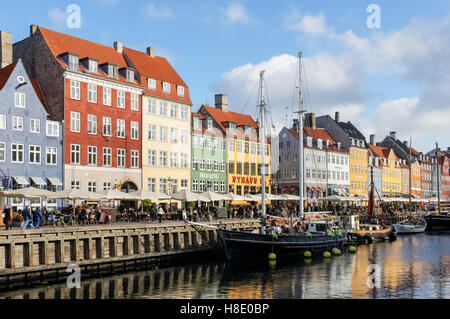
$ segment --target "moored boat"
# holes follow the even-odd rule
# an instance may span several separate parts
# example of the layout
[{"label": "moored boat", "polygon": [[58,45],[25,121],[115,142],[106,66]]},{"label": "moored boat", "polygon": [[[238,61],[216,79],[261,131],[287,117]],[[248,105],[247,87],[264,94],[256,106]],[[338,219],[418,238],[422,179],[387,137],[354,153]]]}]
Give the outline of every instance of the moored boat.
[{"label": "moored boat", "polygon": [[426,220],[422,218],[423,219],[417,220],[412,220],[408,219],[398,223],[392,225],[393,229],[393,231],[397,234],[413,234],[420,233],[424,232],[427,226],[427,224]]}]

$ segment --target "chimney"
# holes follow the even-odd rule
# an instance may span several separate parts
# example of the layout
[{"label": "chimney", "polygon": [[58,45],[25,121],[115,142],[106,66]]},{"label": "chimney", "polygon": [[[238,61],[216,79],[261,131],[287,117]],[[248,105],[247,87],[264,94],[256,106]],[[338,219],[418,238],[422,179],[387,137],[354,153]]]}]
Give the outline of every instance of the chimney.
[{"label": "chimney", "polygon": [[316,117],[315,113],[309,113],[305,114],[305,126],[310,127],[315,130],[316,128]]},{"label": "chimney", "polygon": [[225,112],[228,112],[228,99],[227,95],[223,94],[216,94],[215,97],[215,107]]},{"label": "chimney", "polygon": [[335,112],[335,120],[338,124],[340,121],[340,113],[339,112]]},{"label": "chimney", "polygon": [[370,136],[370,144],[374,146],[377,146],[375,145],[376,141],[376,136],[377,135],[373,134],[371,135]]},{"label": "chimney", "polygon": [[37,31],[38,27],[37,25],[31,25],[30,28],[30,36],[34,35]]},{"label": "chimney", "polygon": [[147,50],[146,48],[147,55],[149,55],[151,57],[155,57],[155,48],[153,47],[147,47]]},{"label": "chimney", "polygon": [[396,140],[396,132],[395,131],[391,131],[390,133],[390,137],[395,140]]},{"label": "chimney", "polygon": [[114,42],[114,49],[119,53],[123,53],[123,43],[119,41],[115,41],[117,42]]},{"label": "chimney", "polygon": [[12,37],[12,33],[11,33],[4,31],[0,31],[0,69],[1,69],[9,65],[13,62],[13,54]]},{"label": "chimney", "polygon": [[408,145],[408,141],[404,140],[406,141],[403,141],[403,144],[408,147],[410,147]]}]

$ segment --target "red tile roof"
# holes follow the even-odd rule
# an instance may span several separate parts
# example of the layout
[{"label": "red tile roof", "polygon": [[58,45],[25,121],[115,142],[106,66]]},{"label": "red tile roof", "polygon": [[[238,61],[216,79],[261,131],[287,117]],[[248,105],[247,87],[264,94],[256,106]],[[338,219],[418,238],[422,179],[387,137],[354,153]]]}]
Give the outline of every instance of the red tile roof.
[{"label": "red tile roof", "polygon": [[15,68],[15,67],[17,64],[18,60],[13,63],[7,66],[0,70],[0,90],[2,90],[4,86],[10,77],[11,74]]},{"label": "red tile roof", "polygon": [[305,132],[315,140],[320,139],[324,141],[329,140],[330,144],[335,144],[337,143],[328,132],[326,129],[318,128],[314,129],[310,127],[306,126],[303,127],[303,128]]},{"label": "red tile roof", "polygon": [[[97,65],[100,65],[107,62],[118,65],[118,69],[129,66],[126,61],[124,55],[118,52],[112,47],[107,46],[58,32],[41,27],[39,27],[39,30],[46,42],[49,48],[57,60],[64,69],[66,65],[59,55],[68,52],[72,52],[79,55],[80,60],[86,57],[91,57],[99,60]],[[98,70],[98,74],[91,74],[93,75],[127,84],[141,85],[136,81],[132,83],[128,81],[119,74],[118,79],[112,78],[106,75],[99,66]],[[81,71],[85,70],[81,64],[79,64],[79,68]]]},{"label": "red tile roof", "polygon": [[192,116],[196,116],[200,119],[204,119],[203,115],[199,113],[191,112]]},{"label": "red tile roof", "polygon": [[[129,59],[131,63],[136,69],[141,76],[141,83],[144,87],[147,94],[178,101],[189,104],[193,104],[190,99],[188,86],[173,68],[169,62],[165,58],[157,56],[151,57],[145,53],[128,48],[124,48],[124,53]],[[147,83],[148,77],[157,80],[157,85],[156,90],[149,89]],[[162,82],[166,82],[172,84],[171,88],[170,93],[164,93],[162,90]],[[184,86],[184,97],[178,95],[176,86]]]},{"label": "red tile roof", "polygon": [[247,125],[256,128],[260,127],[257,124],[250,115],[243,114],[229,111],[225,112],[220,109],[212,107],[206,105],[202,105],[205,109],[217,122],[221,124],[227,122],[235,122],[237,126],[243,126]]}]

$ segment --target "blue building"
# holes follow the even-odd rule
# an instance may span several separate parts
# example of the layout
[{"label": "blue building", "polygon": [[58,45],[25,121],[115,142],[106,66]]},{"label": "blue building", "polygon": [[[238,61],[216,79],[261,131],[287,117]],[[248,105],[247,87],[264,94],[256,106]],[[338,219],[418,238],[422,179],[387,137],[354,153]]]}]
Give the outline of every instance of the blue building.
[{"label": "blue building", "polygon": [[[37,80],[28,76],[20,59],[0,70],[0,185],[2,189],[10,190],[28,187],[35,187],[55,191],[60,190],[63,184],[63,131],[61,122],[53,121],[49,116],[44,99]],[[46,207],[49,211],[62,207],[62,201],[40,199],[34,200],[1,198],[0,204],[7,204],[14,209],[22,209],[28,204],[32,207]]]}]

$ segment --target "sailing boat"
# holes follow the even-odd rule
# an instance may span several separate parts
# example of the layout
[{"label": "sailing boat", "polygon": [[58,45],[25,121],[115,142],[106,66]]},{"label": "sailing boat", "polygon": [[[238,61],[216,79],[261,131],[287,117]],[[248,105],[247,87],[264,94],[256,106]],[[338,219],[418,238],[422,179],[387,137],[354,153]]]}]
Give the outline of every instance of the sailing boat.
[{"label": "sailing boat", "polygon": [[[339,229],[313,233],[309,231],[303,232],[296,232],[291,228],[290,233],[283,233],[277,234],[274,226],[273,228],[267,225],[265,201],[266,197],[265,192],[265,178],[264,151],[261,151],[262,199],[262,203],[261,226],[259,231],[235,231],[218,228],[216,229],[223,243],[225,250],[225,254],[228,260],[239,259],[261,259],[266,258],[273,253],[278,257],[283,257],[303,254],[307,251],[313,253],[326,251],[335,248],[342,248],[346,239],[346,234]],[[301,79],[302,57],[302,53],[299,51],[299,78],[300,82],[299,89],[300,102],[299,121],[300,129],[299,144],[300,142],[299,153],[299,192],[300,198],[299,215],[302,215],[303,209],[303,192],[302,155],[303,140],[302,136],[303,130],[303,104]],[[264,96],[264,70],[260,74],[260,87],[261,97],[260,101],[261,115],[261,123],[260,138],[262,150],[264,150],[266,141],[264,124],[266,108]]]},{"label": "sailing boat", "polygon": [[380,224],[375,218],[375,200],[374,195],[375,191],[375,187],[373,179],[373,167],[371,167],[371,179],[369,195],[368,208],[368,213],[370,220],[370,224],[359,224],[358,215],[348,216],[342,216],[342,220],[349,217],[351,221],[350,223],[346,222],[345,224],[349,225],[353,229],[348,231],[348,237],[350,241],[364,241],[367,243],[371,243],[375,241],[381,241],[386,239],[395,240],[396,238],[395,231],[394,233],[391,225],[387,225],[383,222]]},{"label": "sailing boat", "polygon": [[411,168],[412,164],[411,147],[412,147],[411,140],[410,136],[410,145],[409,150],[410,148],[409,167],[409,201],[410,215],[408,219],[398,223],[392,225],[393,229],[396,234],[412,234],[421,233],[425,231],[427,223],[424,219],[413,219],[411,215],[412,214],[412,210],[411,197],[412,199],[411,190]]},{"label": "sailing boat", "polygon": [[430,214],[425,217],[427,224],[426,231],[450,231],[450,215],[441,212],[440,193],[440,186],[439,167],[439,163],[440,159],[439,152],[438,143],[436,143],[436,168],[437,186],[438,208],[438,215],[434,215]]}]

